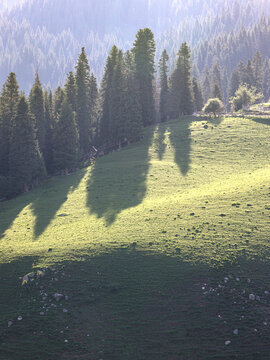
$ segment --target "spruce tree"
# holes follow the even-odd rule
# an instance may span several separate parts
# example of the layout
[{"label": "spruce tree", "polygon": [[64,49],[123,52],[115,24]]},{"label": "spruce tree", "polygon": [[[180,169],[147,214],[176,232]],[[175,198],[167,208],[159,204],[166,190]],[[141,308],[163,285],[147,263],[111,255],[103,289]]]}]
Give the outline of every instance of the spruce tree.
[{"label": "spruce tree", "polygon": [[197,79],[194,77],[192,81],[193,88],[194,100],[194,109],[196,112],[200,112],[202,110],[203,106],[203,99],[201,87]]},{"label": "spruce tree", "polygon": [[210,76],[209,71],[207,66],[204,70],[203,79],[203,93],[204,103],[206,103],[211,96],[211,91]]},{"label": "spruce tree", "polygon": [[37,184],[45,175],[45,169],[42,157],[40,153],[35,131],[35,121],[32,114],[29,111],[29,107],[26,99],[24,95],[22,95],[19,100],[15,117],[12,122],[10,141],[9,162],[9,173],[12,189],[13,191],[18,193],[23,191],[27,191],[30,187]]},{"label": "spruce tree", "polygon": [[107,146],[110,144],[112,124],[111,110],[112,94],[112,83],[113,79],[114,71],[117,61],[119,50],[114,45],[107,59],[103,77],[101,85],[100,104],[101,108],[99,119],[99,129],[100,137],[99,142]]},{"label": "spruce tree", "polygon": [[89,95],[90,73],[90,69],[85,51],[85,48],[82,48],[81,54],[79,56],[78,61],[76,67],[76,80],[77,96],[76,101],[77,121],[79,133],[80,148],[82,153],[88,153],[90,149],[90,145],[91,141],[90,137],[91,125],[91,118],[89,106]]},{"label": "spruce tree", "polygon": [[71,106],[72,107],[72,111],[76,111],[76,80],[74,75],[72,71],[70,71],[65,85],[65,93],[67,101]]},{"label": "spruce tree", "polygon": [[75,120],[75,115],[70,104],[68,102],[66,97],[62,104],[59,116],[56,122],[54,131],[53,146],[53,163],[55,171],[65,170],[66,174],[71,170],[77,167],[78,163],[79,137],[77,127]]},{"label": "spruce tree", "polygon": [[136,35],[136,39],[132,51],[134,55],[135,64],[136,68],[136,76],[138,80],[139,84],[140,94],[140,100],[141,104],[143,125],[145,126],[149,125],[153,123],[155,119],[155,103],[154,98],[153,83],[155,68],[155,45],[154,36],[151,30],[147,28],[138,31]]},{"label": "spruce tree", "polygon": [[254,56],[252,63],[254,78],[254,85],[257,89],[258,92],[262,92],[263,90],[264,75],[263,64],[262,56],[261,56],[260,52],[257,51]]},{"label": "spruce tree", "polygon": [[266,101],[270,101],[270,59],[266,59],[264,65],[264,82],[263,91]]},{"label": "spruce tree", "polygon": [[63,90],[60,86],[58,86],[54,94],[53,101],[53,115],[56,120],[59,115],[62,107],[62,102],[63,104],[65,94]]},{"label": "spruce tree", "polygon": [[89,88],[89,94],[88,98],[89,102],[89,109],[91,125],[91,130],[90,134],[91,138],[91,142],[94,143],[98,137],[98,130],[99,132],[98,125],[98,98],[99,94],[98,91],[97,80],[94,75],[93,72],[90,77]]},{"label": "spruce tree", "polygon": [[238,68],[234,69],[231,75],[230,81],[229,84],[228,94],[229,98],[234,96],[239,87],[241,83],[241,80]]},{"label": "spruce tree", "polygon": [[183,43],[178,53],[178,57],[175,70],[173,72],[171,78],[170,101],[170,108],[172,117],[178,117],[182,115],[189,115],[193,113],[194,107],[194,102],[192,85],[191,74],[190,51],[186,43]]},{"label": "spruce tree", "polygon": [[222,101],[224,101],[224,95],[222,89],[223,89],[222,84],[222,77],[220,64],[221,63],[217,62],[213,65],[211,72],[211,97],[214,98],[218,98]]},{"label": "spruce tree", "polygon": [[0,99],[0,175],[7,177],[9,173],[9,149],[11,126],[12,122],[16,113],[18,100],[19,100],[19,87],[14,73],[10,73],[7,80],[3,86],[3,87]]},{"label": "spruce tree", "polygon": [[44,111],[45,123],[46,136],[45,139],[45,150],[43,156],[44,156],[44,160],[48,174],[52,172],[52,146],[53,142],[52,141],[54,125],[53,115],[52,102],[52,94],[50,90],[49,94],[46,90],[44,93],[44,107],[45,113]]},{"label": "spruce tree", "polygon": [[31,90],[29,98],[30,108],[30,110],[34,117],[36,123],[37,133],[37,138],[39,145],[40,150],[42,154],[44,153],[45,149],[46,129],[44,111],[44,102],[43,91],[41,83],[39,78],[38,73],[36,73],[35,82]]},{"label": "spruce tree", "polygon": [[125,55],[125,65],[127,94],[126,98],[127,104],[127,138],[128,142],[133,142],[139,140],[142,133],[142,115],[140,99],[139,83],[136,77],[136,70],[134,58],[133,54],[131,52],[127,51]]},{"label": "spruce tree", "polygon": [[166,120],[169,113],[168,104],[169,96],[168,75],[168,64],[169,58],[168,54],[166,50],[164,50],[159,61],[160,81],[160,100],[159,105],[160,117],[161,121],[165,121]]}]

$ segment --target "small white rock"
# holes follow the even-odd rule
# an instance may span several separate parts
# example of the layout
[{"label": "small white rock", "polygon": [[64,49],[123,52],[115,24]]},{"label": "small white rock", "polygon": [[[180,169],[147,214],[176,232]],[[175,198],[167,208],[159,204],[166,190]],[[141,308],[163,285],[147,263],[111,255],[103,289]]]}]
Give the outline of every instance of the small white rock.
[{"label": "small white rock", "polygon": [[225,342],[225,344],[226,346],[231,344],[231,340],[230,342],[229,340]]},{"label": "small white rock", "polygon": [[253,294],[250,294],[249,296],[249,300],[250,300],[254,301],[256,298],[257,297]]},{"label": "small white rock", "polygon": [[63,313],[67,313],[69,311],[67,309],[63,309]]},{"label": "small white rock", "polygon": [[68,340],[63,341],[66,343],[68,343]]},{"label": "small white rock", "polygon": [[233,332],[234,335],[238,335],[239,333],[238,329],[235,329]]},{"label": "small white rock", "polygon": [[20,321],[22,320],[22,316],[18,316],[17,320]]},{"label": "small white rock", "polygon": [[8,322],[8,327],[11,327],[13,324],[13,322],[11,321]]},{"label": "small white rock", "polygon": [[42,317],[45,313],[44,312],[40,312],[40,314]]}]

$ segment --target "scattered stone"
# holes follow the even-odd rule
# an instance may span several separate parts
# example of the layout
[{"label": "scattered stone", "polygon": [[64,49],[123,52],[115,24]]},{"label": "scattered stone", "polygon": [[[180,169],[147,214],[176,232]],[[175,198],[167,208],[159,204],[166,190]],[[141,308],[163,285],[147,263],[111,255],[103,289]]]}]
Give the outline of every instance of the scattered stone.
[{"label": "scattered stone", "polygon": [[259,301],[260,301],[260,296],[256,296],[256,300]]},{"label": "scattered stone", "polygon": [[67,338],[66,340],[64,340],[65,343],[69,343],[68,342]]},{"label": "scattered stone", "polygon": [[22,286],[28,283],[29,279],[30,278],[26,275],[25,275],[22,280]]},{"label": "scattered stone", "polygon": [[18,316],[17,320],[20,321],[22,321],[22,316]]},{"label": "scattered stone", "polygon": [[55,293],[53,296],[56,301],[59,302],[64,296],[64,295],[59,293]]},{"label": "scattered stone", "polygon": [[255,301],[256,297],[254,294],[250,294],[249,296],[249,300],[254,301]]},{"label": "scattered stone", "polygon": [[50,248],[49,247],[48,252],[52,252],[53,250],[54,249]]},{"label": "scattered stone", "polygon": [[13,324],[13,322],[11,321],[8,322],[8,327],[11,327]]},{"label": "scattered stone", "polygon": [[43,277],[45,276],[45,272],[40,270],[38,270],[37,275],[38,278]]},{"label": "scattered stone", "polygon": [[68,313],[68,310],[67,309],[63,309],[63,313]]},{"label": "scattered stone", "polygon": [[190,216],[195,216],[195,213],[191,213]]},{"label": "scattered stone", "polygon": [[233,332],[234,335],[238,335],[239,333],[238,329],[235,329]]},{"label": "scattered stone", "polygon": [[226,346],[231,344],[231,341],[227,340],[229,341],[225,341],[225,344]]},{"label": "scattered stone", "polygon": [[204,129],[208,129],[210,127],[208,125],[204,125]]},{"label": "scattered stone", "polygon": [[269,291],[265,291],[264,294],[267,296],[269,296],[270,292]]},{"label": "scattered stone", "polygon": [[46,314],[44,312],[40,312],[40,315],[43,316]]}]

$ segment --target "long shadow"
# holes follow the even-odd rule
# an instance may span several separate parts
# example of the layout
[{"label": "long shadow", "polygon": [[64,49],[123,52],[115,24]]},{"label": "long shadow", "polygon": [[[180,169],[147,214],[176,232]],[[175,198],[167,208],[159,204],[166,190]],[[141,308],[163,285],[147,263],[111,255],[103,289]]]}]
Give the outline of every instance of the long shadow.
[{"label": "long shadow", "polygon": [[170,133],[169,137],[171,144],[174,149],[175,153],[175,161],[184,177],[187,175],[190,169],[191,159],[190,155],[191,149],[191,134],[190,125],[194,119],[190,117],[184,117],[176,121],[178,122],[176,126],[176,122],[168,122],[168,129]]},{"label": "long shadow", "polygon": [[4,236],[7,229],[8,230],[16,218],[21,212],[25,207],[31,203],[31,194],[24,194],[17,198],[4,202],[0,203],[0,238],[1,240]]},{"label": "long shadow", "polygon": [[266,125],[270,125],[270,116],[269,114],[269,118],[262,118],[258,116],[258,117],[251,117],[249,118],[255,122]]},{"label": "long shadow", "polygon": [[80,183],[82,179],[85,174],[85,170],[81,170],[68,176],[63,176],[56,179],[56,178],[51,179],[46,183],[42,186],[38,193],[38,196],[32,201],[31,208],[36,218],[34,233],[36,238],[44,232],[51,222],[62,205],[66,202],[68,194],[76,189]]},{"label": "long shadow", "polygon": [[165,122],[161,123],[159,123],[156,128],[156,130],[155,137],[153,141],[153,145],[154,149],[157,154],[159,160],[162,161],[167,147],[167,145],[165,142],[166,137],[165,135],[167,130],[168,124]]},{"label": "long shadow", "polygon": [[118,214],[124,210],[139,205],[143,200],[146,194],[146,182],[150,164],[149,149],[152,143],[153,134],[155,126],[147,128],[145,137],[142,141],[141,145],[136,147],[136,151],[131,148],[125,148],[121,151],[110,154],[97,160],[92,170],[88,180],[88,193],[87,204],[91,213],[96,214],[98,218],[104,218],[107,225],[111,225],[116,219]]},{"label": "long shadow", "polygon": [[[0,267],[0,304],[0,342],[2,359],[24,359],[55,360],[55,354],[64,359],[100,359],[121,360],[168,359],[172,360],[189,359],[199,360],[220,359],[256,359],[265,360],[269,358],[269,344],[270,328],[262,323],[269,317],[269,297],[262,295],[268,283],[269,264],[258,261],[239,261],[235,264],[216,269],[201,264],[193,265],[178,258],[125,248],[79,261],[68,262],[64,265],[64,275],[60,277],[56,285],[52,280],[52,272],[48,270],[32,294],[36,307],[25,304],[30,296],[24,295],[18,278],[31,270],[34,259],[26,258]],[[50,295],[59,289],[70,296],[68,300],[57,303],[56,309],[48,306],[48,311],[44,316],[40,316],[40,309],[45,306],[40,294],[40,286]],[[261,295],[261,301],[247,301],[250,292]],[[7,330],[7,320],[13,320],[14,324]],[[68,314],[63,316],[63,307],[68,308]],[[233,334],[233,329],[239,329],[239,336]],[[18,315],[24,316],[21,322],[16,320]],[[230,275],[226,283],[223,278]],[[229,345],[224,345],[227,340],[231,341]]]}]

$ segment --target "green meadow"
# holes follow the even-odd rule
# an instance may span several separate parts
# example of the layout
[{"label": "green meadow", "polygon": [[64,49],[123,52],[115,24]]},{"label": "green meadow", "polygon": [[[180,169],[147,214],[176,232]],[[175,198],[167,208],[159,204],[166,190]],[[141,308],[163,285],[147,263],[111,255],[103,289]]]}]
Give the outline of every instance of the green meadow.
[{"label": "green meadow", "polygon": [[[62,359],[125,360],[269,359],[270,343],[270,283],[269,279],[270,231],[270,119],[256,117],[242,118],[211,118],[187,117],[182,119],[156,125],[145,129],[145,135],[142,141],[98,159],[92,166],[65,177],[54,177],[47,180],[40,188],[0,205],[0,360]],[[21,286],[23,276],[33,271],[35,275],[26,285]],[[64,295],[59,302],[53,296],[56,292]],[[42,269],[45,275],[38,278],[36,272]]]}]

